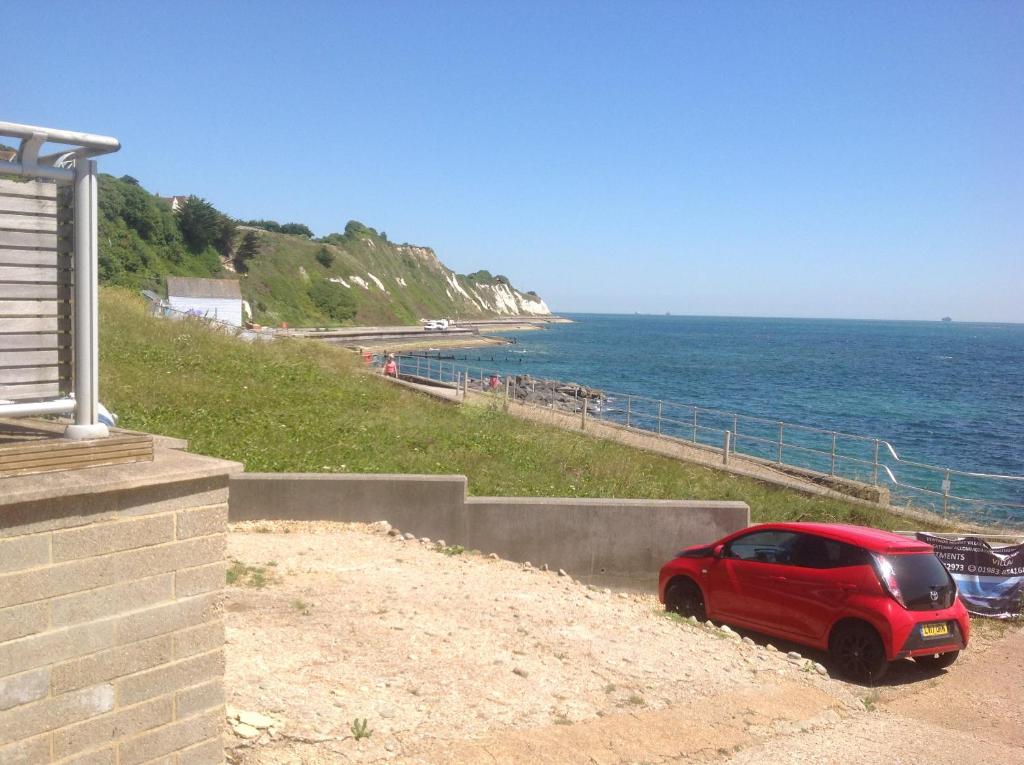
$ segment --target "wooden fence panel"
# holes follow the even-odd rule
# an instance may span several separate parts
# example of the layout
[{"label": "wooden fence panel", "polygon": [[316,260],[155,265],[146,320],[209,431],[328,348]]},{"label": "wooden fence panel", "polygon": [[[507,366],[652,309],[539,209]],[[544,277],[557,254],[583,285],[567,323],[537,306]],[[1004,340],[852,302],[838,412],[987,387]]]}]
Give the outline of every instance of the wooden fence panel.
[{"label": "wooden fence panel", "polygon": [[72,389],[71,331],[72,327],[71,215],[70,192],[45,181],[21,182],[0,179],[0,400],[26,401],[51,399],[65,395]]}]

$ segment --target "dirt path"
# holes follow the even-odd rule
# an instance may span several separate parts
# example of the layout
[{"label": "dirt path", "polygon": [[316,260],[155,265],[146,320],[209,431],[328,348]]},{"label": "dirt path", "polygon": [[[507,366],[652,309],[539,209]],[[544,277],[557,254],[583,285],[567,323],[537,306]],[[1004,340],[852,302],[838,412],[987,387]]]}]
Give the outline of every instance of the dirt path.
[{"label": "dirt path", "polygon": [[[813,665],[713,628],[667,619],[653,597],[589,589],[564,576],[467,553],[448,555],[427,544],[388,536],[380,526],[263,523],[239,526],[228,540],[239,582],[228,590],[228,705],[276,717],[273,729],[246,741],[235,738],[234,761],[250,765],[353,762],[464,763],[601,763],[727,761],[736,763],[843,762],[901,762],[892,742],[910,736],[914,763],[1024,762],[1021,709],[1024,680],[1024,635],[1012,632],[939,676],[922,676],[909,661],[895,673],[898,683],[873,692],[820,676]],[[357,741],[351,733],[354,719],[365,719],[372,734]]]}]

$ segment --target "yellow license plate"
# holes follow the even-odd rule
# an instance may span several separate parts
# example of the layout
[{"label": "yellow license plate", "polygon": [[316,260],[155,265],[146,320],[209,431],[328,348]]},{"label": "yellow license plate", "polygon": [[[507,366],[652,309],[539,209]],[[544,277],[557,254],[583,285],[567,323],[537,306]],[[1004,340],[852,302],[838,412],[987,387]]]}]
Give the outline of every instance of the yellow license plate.
[{"label": "yellow license plate", "polygon": [[932,637],[945,636],[949,634],[949,629],[947,623],[936,623],[934,624],[924,624],[921,628],[921,635],[926,638]]}]

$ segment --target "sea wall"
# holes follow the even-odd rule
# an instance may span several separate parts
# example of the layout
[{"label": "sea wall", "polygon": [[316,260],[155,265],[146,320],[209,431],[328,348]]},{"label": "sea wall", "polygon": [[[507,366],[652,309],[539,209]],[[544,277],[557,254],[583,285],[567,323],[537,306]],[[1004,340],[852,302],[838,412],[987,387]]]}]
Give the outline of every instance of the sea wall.
[{"label": "sea wall", "polygon": [[151,462],[0,479],[0,764],[62,762],[131,765],[151,761],[202,764],[224,762],[221,737],[224,722],[222,593],[226,582],[224,557],[229,474],[241,465],[160,448]]},{"label": "sea wall", "polygon": [[749,508],[745,503],[680,500],[658,500],[466,497],[467,480],[464,476],[325,474],[238,474],[232,477],[229,511],[231,521],[274,520],[318,520],[356,522],[387,521],[403,531],[510,559],[563,569],[584,581],[633,586],[652,586],[660,566],[682,547],[709,542],[749,524]]}]

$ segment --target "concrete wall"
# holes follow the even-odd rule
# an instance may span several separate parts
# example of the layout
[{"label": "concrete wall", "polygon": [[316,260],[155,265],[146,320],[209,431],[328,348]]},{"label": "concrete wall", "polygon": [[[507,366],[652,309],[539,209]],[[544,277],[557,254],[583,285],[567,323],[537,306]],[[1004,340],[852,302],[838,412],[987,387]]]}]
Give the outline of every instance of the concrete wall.
[{"label": "concrete wall", "polygon": [[149,761],[195,765],[224,762],[221,737],[224,724],[222,591],[224,587],[228,476],[238,465],[161,448],[152,462],[0,480],[0,764],[21,765],[49,762],[132,765]]},{"label": "concrete wall", "polygon": [[236,474],[231,479],[230,517],[232,521],[270,519],[349,521],[368,522],[386,520],[401,530],[511,559],[558,568],[587,581],[650,587],[660,566],[682,547],[709,542],[749,524],[749,508],[745,503],[675,500],[565,499],[540,498],[467,498],[465,476],[277,474]]}]

